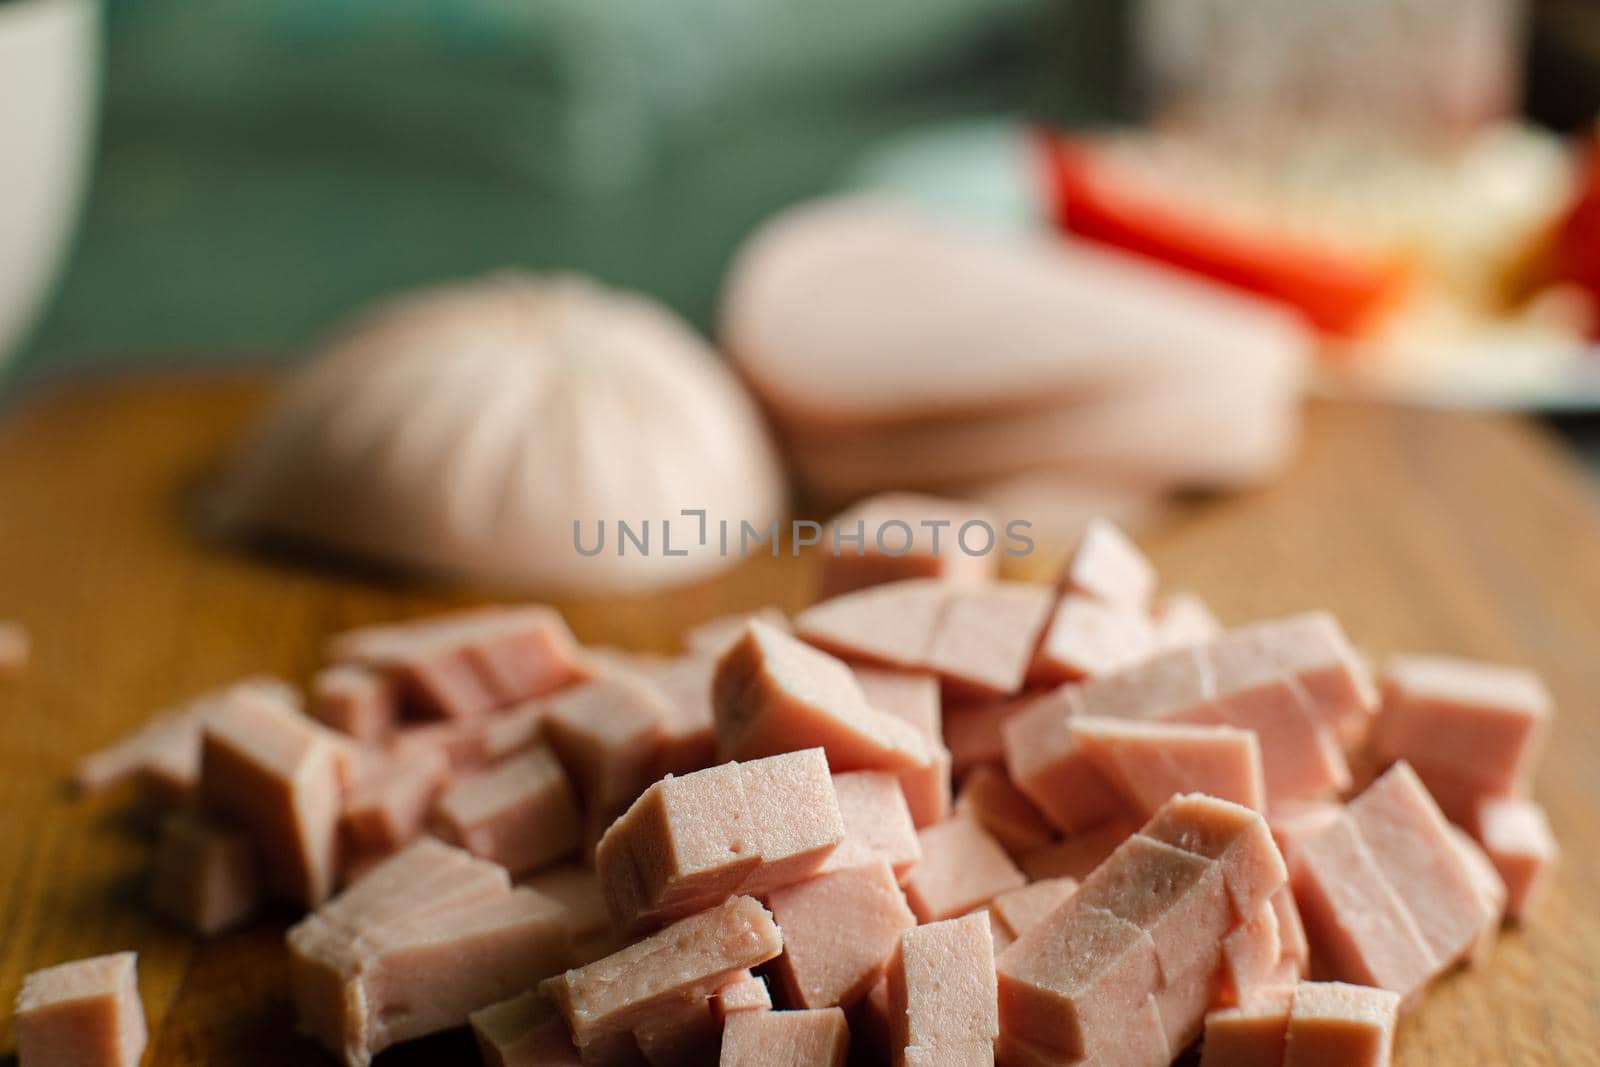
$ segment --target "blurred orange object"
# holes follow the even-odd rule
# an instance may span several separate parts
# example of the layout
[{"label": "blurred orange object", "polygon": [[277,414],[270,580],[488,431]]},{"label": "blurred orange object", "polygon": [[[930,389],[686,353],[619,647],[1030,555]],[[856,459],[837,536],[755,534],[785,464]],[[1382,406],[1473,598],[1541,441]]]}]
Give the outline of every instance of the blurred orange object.
[{"label": "blurred orange object", "polygon": [[1290,305],[1323,333],[1352,336],[1405,296],[1415,274],[1410,263],[1399,257],[1362,253],[1231,217],[1220,211],[1203,214],[1177,196],[1169,196],[1147,177],[1119,167],[1090,143],[1047,130],[1040,134],[1051,213],[1057,226],[1079,237],[1111,245]]}]

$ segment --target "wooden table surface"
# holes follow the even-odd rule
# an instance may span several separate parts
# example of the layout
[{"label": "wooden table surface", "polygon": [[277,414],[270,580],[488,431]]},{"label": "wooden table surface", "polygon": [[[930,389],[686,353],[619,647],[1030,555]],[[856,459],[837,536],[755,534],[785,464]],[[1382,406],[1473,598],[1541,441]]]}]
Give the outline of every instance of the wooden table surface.
[{"label": "wooden table surface", "polygon": [[[316,562],[242,553],[206,540],[188,516],[210,466],[263,395],[260,382],[167,379],[116,383],[35,398],[0,418],[0,616],[21,619],[35,635],[35,661],[22,675],[0,681],[0,1000],[8,1005],[26,972],[63,959],[136,948],[152,1036],[150,1065],[324,1063],[292,1030],[281,947],[282,915],[214,943],[196,942],[147,918],[139,893],[150,846],[123,797],[82,802],[64,784],[77,756],[117,737],[153,708],[247,672],[274,671],[302,680],[314,666],[320,638],[339,627],[444,608],[470,600]],[[1600,509],[1579,468],[1538,428],[1505,418],[1322,404],[1312,409],[1306,451],[1292,474],[1267,490],[1192,505],[1143,540],[1169,584],[1202,592],[1229,622],[1316,606],[1331,608],[1366,651],[1433,650],[1532,664],[1548,678],[1561,711],[1537,784],[1567,853],[1558,886],[1534,921],[1503,937],[1486,969],[1445,979],[1401,1029],[1400,1067],[1600,1064],[1600,741]],[[760,559],[721,579],[659,598],[561,605],[583,640],[667,649],[685,625],[716,614],[776,601],[792,609],[804,602],[812,577],[810,561]],[[382,1063],[474,1062],[458,1034],[387,1055]],[[0,1030],[0,1054],[14,1045],[9,1021]]]}]

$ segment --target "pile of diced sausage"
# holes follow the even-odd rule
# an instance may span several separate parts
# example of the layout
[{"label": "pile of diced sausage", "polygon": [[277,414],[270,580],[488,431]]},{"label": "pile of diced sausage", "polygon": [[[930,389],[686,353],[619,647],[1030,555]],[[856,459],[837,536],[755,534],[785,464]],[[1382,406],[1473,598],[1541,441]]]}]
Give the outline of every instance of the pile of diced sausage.
[{"label": "pile of diced sausage", "polygon": [[[230,930],[273,899],[304,914],[286,934],[298,1027],[351,1067],[398,1043],[469,1024],[488,1065],[839,1067],[844,1064],[1164,1067],[1198,1042],[1205,1067],[1387,1064],[1397,1017],[1452,967],[1478,961],[1502,924],[1533,906],[1557,851],[1528,781],[1553,709],[1543,685],[1522,669],[1435,657],[1395,657],[1375,681],[1334,618],[1318,612],[1223,629],[1195,596],[1157,596],[1153,567],[1114,526],[1092,523],[1054,585],[1001,582],[955,559],[827,559],[834,596],[788,620],[771,610],[700,627],[673,658],[580,647],[556,612],[540,607],[496,608],[338,634],[305,702],[283,682],[252,678],[198,698],[81,763],[85,789],[135,780],[166,815],[150,878],[154,907],[203,936]],[[65,964],[31,976],[16,1006],[21,1067],[136,1063],[145,1037],[130,954]]]}]

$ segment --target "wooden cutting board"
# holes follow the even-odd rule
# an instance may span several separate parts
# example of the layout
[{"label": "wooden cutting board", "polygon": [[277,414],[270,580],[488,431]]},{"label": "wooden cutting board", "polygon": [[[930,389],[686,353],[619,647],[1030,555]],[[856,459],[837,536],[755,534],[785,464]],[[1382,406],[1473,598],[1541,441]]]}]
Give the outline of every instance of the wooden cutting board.
[{"label": "wooden cutting board", "polygon": [[[26,971],[67,959],[136,948],[152,1035],[150,1065],[324,1063],[324,1057],[293,1033],[280,940],[287,914],[216,942],[200,944],[150,919],[142,909],[140,880],[150,847],[124,796],[82,802],[64,784],[76,757],[119,736],[152,709],[243,673],[271,671],[304,680],[324,634],[357,623],[419,614],[473,600],[322,561],[245,553],[207,540],[190,516],[207,471],[264,394],[262,382],[159,378],[36,397],[0,419],[0,616],[21,619],[35,634],[36,658],[21,676],[0,680],[0,1001],[9,1004]],[[1548,678],[1561,710],[1538,783],[1567,854],[1558,886],[1534,920],[1503,937],[1486,969],[1447,978],[1403,1026],[1397,1063],[1406,1067],[1600,1064],[1600,727],[1600,511],[1580,469],[1535,426],[1504,418],[1320,403],[1312,409],[1305,453],[1292,473],[1270,489],[1191,506],[1145,541],[1168,583],[1203,593],[1229,621],[1319,606],[1333,610],[1367,651],[1435,650],[1531,664]],[[806,601],[812,562],[761,558],[721,579],[665,596],[562,606],[583,640],[667,650],[688,623],[774,601],[793,609]],[[469,1041],[456,1034],[385,1056],[385,1064],[473,1062]],[[0,1031],[0,1056],[14,1044],[9,1020]]]}]

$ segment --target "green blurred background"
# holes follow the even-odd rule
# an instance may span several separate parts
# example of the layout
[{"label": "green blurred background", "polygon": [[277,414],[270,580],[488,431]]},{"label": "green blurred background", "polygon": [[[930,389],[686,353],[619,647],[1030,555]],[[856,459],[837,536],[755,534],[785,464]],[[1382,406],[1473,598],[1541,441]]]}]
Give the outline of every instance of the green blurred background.
[{"label": "green blurred background", "polygon": [[657,295],[706,326],[723,266],[742,235],[776,207],[828,188],[860,153],[892,132],[946,117],[1022,112],[1093,121],[1119,112],[1128,98],[1118,73],[1123,6],[1116,0],[672,0],[281,0],[267,5],[248,0],[112,0],[107,9],[107,70],[98,164],[70,265],[16,368],[23,380],[119,361],[237,361],[289,354],[356,303],[402,286],[509,265],[579,270]]}]

